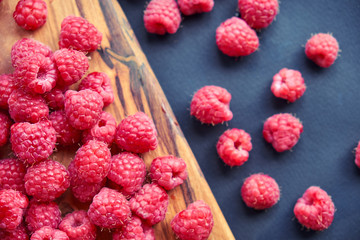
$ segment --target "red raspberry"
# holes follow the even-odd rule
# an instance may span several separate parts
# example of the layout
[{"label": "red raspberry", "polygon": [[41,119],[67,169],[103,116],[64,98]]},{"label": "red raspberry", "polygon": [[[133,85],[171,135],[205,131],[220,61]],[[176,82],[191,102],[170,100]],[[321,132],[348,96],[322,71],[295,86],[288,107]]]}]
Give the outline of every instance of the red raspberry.
[{"label": "red raspberry", "polygon": [[121,186],[121,192],[125,197],[132,196],[136,192],[141,189],[143,183],[145,179],[146,171],[146,167],[144,162],[138,155],[127,152],[123,152],[113,156],[111,162],[111,167],[109,172],[107,176],[110,180],[117,184]]},{"label": "red raspberry", "polygon": [[88,141],[91,140],[95,140],[102,141],[110,146],[113,143],[116,131],[117,125],[115,118],[110,114],[110,113],[102,111],[100,119],[97,123],[97,124],[90,129],[84,130],[82,136],[82,141],[84,144]]},{"label": "red raspberry", "polygon": [[181,20],[181,15],[176,2],[173,0],[151,0],[147,6],[144,12],[144,16],[143,18],[145,27],[148,32],[151,33],[163,35],[166,33],[172,34],[176,33],[179,28]]},{"label": "red raspberry", "polygon": [[10,128],[12,124],[12,122],[8,115],[0,111],[0,147],[6,145],[8,141],[10,134]]},{"label": "red raspberry", "polygon": [[279,71],[279,73],[275,74],[273,78],[273,82],[271,86],[271,90],[276,97],[285,99],[289,101],[290,102],[294,102],[301,97],[304,93],[306,89],[306,86],[302,77],[301,73],[298,71],[285,68],[284,68]]},{"label": "red raspberry", "polygon": [[358,167],[360,168],[360,141],[359,141],[357,146],[356,148],[355,163],[357,166]]},{"label": "red raspberry", "polygon": [[260,173],[258,174],[254,174],[245,179],[241,191],[242,198],[245,203],[248,207],[253,208],[257,210],[261,210],[269,208],[276,204],[279,200],[280,196],[280,190],[278,185],[276,181],[271,177],[264,174]]},{"label": "red raspberry", "polygon": [[66,215],[61,222],[59,226],[60,230],[66,233],[70,240],[95,240],[96,238],[96,226],[91,223],[86,211],[82,210],[78,210]]},{"label": "red raspberry", "polygon": [[295,205],[294,210],[295,217],[298,219],[299,223],[306,227],[316,231],[321,231],[327,229],[331,224],[334,218],[335,208],[334,204],[330,196],[323,190],[319,187],[311,186],[305,192],[302,197],[298,199]]},{"label": "red raspberry", "polygon": [[23,216],[24,212],[28,205],[28,200],[26,196],[20,192],[10,189],[4,189],[0,191],[0,229],[10,230],[14,229],[18,227],[22,221]]},{"label": "red raspberry", "polygon": [[135,114],[127,117],[121,121],[117,128],[115,138],[115,142],[119,148],[135,153],[143,153],[152,150],[156,149],[158,143],[157,136],[157,132],[154,124],[152,120],[144,112],[138,112]]},{"label": "red raspberry", "polygon": [[30,201],[30,202],[28,210],[26,212],[25,219],[26,225],[28,230],[32,233],[41,228],[45,226],[48,226],[53,228],[57,228],[61,221],[61,212],[58,205],[54,202],[48,202],[46,203],[38,202],[34,199]]},{"label": "red raspberry", "polygon": [[153,182],[157,183],[161,186],[166,190],[170,190],[183,183],[183,182],[187,177],[186,163],[183,159],[170,155],[168,156],[164,156],[153,159],[150,169],[150,176]]},{"label": "red raspberry", "polygon": [[115,230],[112,237],[113,240],[144,240],[145,237],[143,228],[142,227],[142,223],[141,221],[138,217],[134,216],[128,221],[128,223],[121,228]]},{"label": "red raspberry", "polygon": [[271,24],[275,17],[279,11],[279,7],[278,0],[238,0],[238,5],[242,20],[243,18],[251,28],[259,29],[264,28]]},{"label": "red raspberry", "polygon": [[43,119],[48,117],[49,113],[49,109],[44,99],[39,95],[35,95],[25,91],[21,89],[15,89],[11,94],[8,100],[9,108],[9,113],[12,119],[16,122],[28,122],[35,123]]},{"label": "red raspberry", "polygon": [[234,128],[226,131],[221,135],[217,143],[216,148],[219,156],[227,165],[232,166],[241,166],[247,161],[249,157],[249,153],[252,149],[251,137],[248,133],[240,129]]},{"label": "red raspberry", "polygon": [[257,36],[255,31],[249,27],[245,21],[237,17],[233,17],[226,20],[217,28],[216,33],[216,43],[220,51],[229,56],[232,57],[246,56],[249,55],[257,50],[259,46],[259,40]]},{"label": "red raspberry", "polygon": [[75,128],[81,130],[89,129],[93,127],[97,123],[101,116],[103,105],[102,97],[97,93],[91,90],[85,89],[87,90],[82,90],[78,92],[69,90],[65,93],[65,102],[64,106],[66,115],[71,125]]},{"label": "red raspberry", "polygon": [[143,220],[150,226],[154,225],[158,223],[164,219],[167,211],[168,201],[168,196],[165,190],[157,184],[153,183],[151,184],[146,184],[138,191],[134,197],[130,199],[130,205],[132,212],[138,216]]},{"label": "red raspberry", "polygon": [[0,190],[3,189],[12,189],[20,192],[25,193],[24,181],[24,177],[26,173],[26,168],[24,164],[20,161],[17,159],[13,158],[11,159],[4,159],[0,161]]},{"label": "red raspberry", "polygon": [[155,240],[155,235],[154,228],[145,224],[142,225],[145,237],[144,240]]},{"label": "red raspberry", "polygon": [[47,16],[47,6],[45,1],[41,0],[20,0],[17,5],[15,10],[13,14],[13,17],[18,25],[26,30],[35,30],[39,28],[45,24]]},{"label": "red raspberry", "polygon": [[26,231],[24,224],[20,224],[18,227],[12,230],[7,230],[9,231],[4,230],[0,230],[0,239],[5,240],[29,240],[29,237]]},{"label": "red raspberry", "polygon": [[214,124],[222,123],[225,121],[229,121],[232,119],[233,115],[229,108],[229,106],[231,99],[231,95],[226,89],[216,86],[204,86],[195,93],[192,99],[190,107],[190,114],[195,117],[203,123],[207,124],[211,124],[216,125]]},{"label": "red raspberry", "polygon": [[212,0],[194,0],[196,1],[188,0],[178,0],[178,4],[181,12],[185,15],[190,15],[198,13],[206,12],[210,12],[213,8],[214,4],[214,1]]},{"label": "red raspberry", "polygon": [[49,108],[55,110],[59,110],[64,109],[64,104],[65,98],[64,93],[68,90],[66,86],[64,90],[63,90],[60,88],[56,86],[56,87],[51,90],[51,91],[44,94],[43,97],[45,100]]},{"label": "red raspberry", "polygon": [[57,69],[61,77],[58,84],[62,86],[69,86],[75,83],[81,79],[89,68],[89,64],[88,59],[84,53],[76,50],[63,48],[54,52],[53,57],[54,62]]},{"label": "red raspberry", "polygon": [[91,52],[95,51],[100,45],[102,40],[102,33],[97,30],[96,27],[85,19],[81,17],[72,16],[68,16],[62,21],[61,26],[60,37],[59,44],[60,48],[68,48],[84,52],[84,53]]},{"label": "red raspberry", "polygon": [[305,48],[305,53],[307,57],[318,65],[318,66],[326,68],[331,66],[335,61],[338,55],[339,50],[339,46],[337,41],[331,34],[319,33],[310,38],[307,42]]},{"label": "red raspberry", "polygon": [[47,226],[39,229],[35,232],[33,234],[31,237],[31,240],[69,240],[69,238],[66,234],[65,232]]},{"label": "red raspberry", "polygon": [[131,211],[129,205],[129,203],[124,196],[120,193],[114,190],[104,187],[93,199],[93,201],[90,206],[88,212],[88,216],[93,224],[103,228],[119,228],[123,226],[130,219],[131,215]]},{"label": "red raspberry", "polygon": [[208,239],[213,227],[214,223],[213,216],[210,208],[203,200],[199,200],[194,202],[187,207],[187,209],[180,212],[175,216],[171,222],[171,227],[175,234],[181,239],[190,239],[203,240]]},{"label": "red raspberry", "polygon": [[50,122],[51,121],[54,128],[56,132],[57,139],[57,143],[64,146],[72,145],[76,144],[80,141],[81,135],[81,131],[72,127],[70,123],[68,121],[65,115],[65,111],[63,110],[57,110],[59,111],[52,112],[49,117]]},{"label": "red raspberry", "polygon": [[106,73],[98,72],[93,72],[86,76],[87,77],[82,80],[79,86],[79,90],[89,89],[94,91],[98,93],[102,96],[104,104],[104,108],[105,107],[109,105],[114,101],[114,97],[113,90],[111,85],[111,81],[107,74]]},{"label": "red raspberry", "polygon": [[295,146],[299,139],[300,135],[303,131],[303,126],[299,120],[290,114],[285,113],[283,114],[276,114],[270,117],[265,121],[263,131],[263,136],[267,142],[271,143],[274,149],[278,152],[282,152],[290,149]]},{"label": "red raspberry", "polygon": [[7,110],[8,110],[9,106],[8,105],[8,100],[10,95],[16,88],[15,81],[12,74],[2,74],[4,75],[0,75],[0,108]]},{"label": "red raspberry", "polygon": [[94,140],[90,140],[80,148],[78,150],[73,161],[74,167],[78,174],[78,177],[84,180],[89,183],[98,183],[102,181],[106,177],[110,170],[111,159],[111,155],[110,151],[105,143],[98,141]]}]

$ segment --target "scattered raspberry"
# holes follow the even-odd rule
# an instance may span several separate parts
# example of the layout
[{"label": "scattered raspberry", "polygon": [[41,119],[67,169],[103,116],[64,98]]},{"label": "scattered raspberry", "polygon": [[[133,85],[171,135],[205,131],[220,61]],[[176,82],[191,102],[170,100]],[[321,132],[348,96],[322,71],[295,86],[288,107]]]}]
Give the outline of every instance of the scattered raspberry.
[{"label": "scattered raspberry", "polygon": [[89,208],[88,212],[88,216],[92,223],[100,227],[107,228],[119,228],[123,226],[130,219],[131,215],[131,211],[129,205],[129,203],[122,194],[114,190],[104,187],[94,198]]},{"label": "scattered raspberry", "polygon": [[102,40],[102,34],[96,28],[96,27],[85,19],[81,17],[72,16],[68,16],[62,21],[61,26],[60,37],[59,44],[60,48],[68,48],[84,52],[84,53],[91,52],[95,51],[100,45]]},{"label": "scattered raspberry", "polygon": [[272,144],[272,145],[277,152],[282,152],[290,149],[295,146],[299,139],[300,135],[303,131],[303,126],[299,120],[290,114],[286,113],[282,114],[276,114],[268,118],[264,124],[263,135],[266,141]]},{"label": "scattered raspberry", "polygon": [[95,240],[96,238],[96,226],[91,223],[86,211],[82,210],[78,210],[66,215],[61,222],[59,226],[60,230],[66,233],[70,240]]},{"label": "scattered raspberry", "polygon": [[157,136],[157,132],[154,124],[152,120],[144,112],[138,112],[135,114],[127,117],[121,121],[117,128],[115,138],[115,142],[119,148],[135,153],[143,153],[152,150],[156,149],[158,143]]},{"label": "scattered raspberry", "polygon": [[97,93],[91,90],[85,89],[87,90],[82,90],[78,92],[72,90],[68,90],[65,94],[65,112],[68,119],[71,125],[75,128],[81,130],[89,129],[93,127],[97,123],[101,116],[103,105],[103,101],[101,96]]},{"label": "scattered raspberry", "polygon": [[331,224],[334,218],[335,208],[334,204],[330,196],[323,190],[319,187],[311,186],[305,192],[302,197],[298,199],[295,205],[294,210],[295,217],[298,219],[299,223],[306,227],[316,231],[321,231],[327,229]]},{"label": "scattered raspberry", "polygon": [[110,146],[113,143],[116,131],[117,125],[115,118],[109,113],[104,111],[103,111],[99,120],[95,126],[94,126],[90,129],[84,130],[82,136],[82,141],[84,144],[88,141],[91,140],[95,140],[102,141],[108,145]]},{"label": "scattered raspberry", "polygon": [[0,147],[5,145],[9,142],[8,141],[10,134],[10,128],[12,124],[12,122],[8,115],[0,111]]},{"label": "scattered raspberry", "polygon": [[221,135],[217,143],[216,148],[219,156],[227,165],[232,166],[241,166],[247,161],[249,157],[249,153],[252,149],[251,137],[248,133],[240,129],[234,128],[226,131]]},{"label": "scattered raspberry", "polygon": [[53,110],[59,110],[64,109],[64,104],[65,98],[64,94],[68,89],[66,88],[63,90],[56,86],[56,87],[51,90],[51,91],[44,94],[43,97],[45,100],[49,108]]},{"label": "scattered raspberry", "polygon": [[3,240],[29,240],[29,237],[26,231],[24,224],[20,224],[18,227],[12,230],[7,230],[9,231],[4,230],[0,230],[0,239]]},{"label": "scattered raspberry", "polygon": [[358,167],[360,168],[360,141],[359,141],[357,146],[356,148],[355,163],[357,166]]},{"label": "scattered raspberry", "polygon": [[27,211],[25,216],[25,220],[27,228],[31,233],[45,226],[48,226],[53,228],[57,228],[61,221],[61,212],[58,205],[54,202],[48,202],[46,203],[38,202],[34,199],[30,201],[29,207]]},{"label": "scattered raspberry", "polygon": [[154,183],[150,184],[146,184],[138,191],[134,197],[130,199],[130,207],[133,213],[140,217],[143,220],[150,226],[154,225],[158,223],[164,219],[167,211],[168,201],[168,196],[165,190],[158,185]]},{"label": "scattered raspberry", "polygon": [[15,229],[19,226],[22,221],[23,216],[24,212],[28,205],[28,200],[26,196],[20,192],[10,189],[4,189],[0,191],[0,229],[10,230]]},{"label": "scattered raspberry", "polygon": [[150,176],[153,182],[157,183],[161,186],[166,190],[170,190],[183,183],[183,182],[187,177],[186,163],[183,159],[170,155],[168,156],[164,156],[153,159],[150,169]]},{"label": "scattered raspberry", "polygon": [[245,203],[248,207],[253,208],[257,210],[261,210],[269,208],[276,204],[279,200],[280,196],[280,190],[278,185],[276,181],[271,177],[264,174],[260,173],[258,174],[254,174],[247,178],[245,180],[241,189],[242,198]]},{"label": "scattered raspberry", "polygon": [[134,216],[128,222],[128,223],[121,228],[115,230],[115,233],[114,231],[112,240],[144,240],[145,237],[143,228],[142,227],[142,223],[140,219],[138,217]]},{"label": "scattered raspberry", "polygon": [[279,73],[275,74],[273,78],[273,82],[271,86],[271,90],[276,97],[285,99],[289,101],[290,102],[294,102],[301,97],[304,93],[306,89],[306,86],[302,77],[301,73],[298,71],[285,68],[284,68],[279,71]]},{"label": "scattered raspberry", "polygon": [[318,66],[326,68],[331,66],[335,61],[338,55],[339,50],[339,46],[337,40],[330,34],[318,33],[310,38],[307,42],[305,48],[305,53],[307,57],[318,65]]},{"label": "scattered raspberry", "polygon": [[35,30],[39,28],[45,24],[47,16],[47,7],[46,3],[42,0],[20,0],[17,5],[15,10],[13,14],[13,17],[18,25],[26,30]]},{"label": "scattered raspberry", "polygon": [[172,34],[176,33],[179,28],[181,20],[181,15],[176,2],[173,0],[151,0],[147,6],[144,12],[144,16],[143,18],[145,27],[148,32],[151,33],[163,35],[166,33]]},{"label": "scattered raspberry", "polygon": [[9,106],[8,105],[8,100],[10,95],[16,88],[15,81],[12,74],[4,74],[0,75],[0,108],[7,110],[8,110]]},{"label": "scattered raspberry", "polygon": [[214,223],[213,216],[210,208],[203,200],[199,200],[194,202],[187,207],[187,209],[182,211],[177,214],[171,222],[172,229],[179,239],[189,239],[204,240],[208,239],[213,227]]},{"label": "scattered raspberry", "polygon": [[65,146],[77,144],[80,140],[81,136],[81,131],[72,127],[70,123],[68,121],[65,115],[65,111],[63,110],[57,110],[59,111],[55,111],[50,114],[49,119],[52,123],[52,125],[56,131],[57,141],[61,146]]},{"label": "scattered raspberry", "polygon": [[4,159],[0,161],[0,190],[5,189],[12,189],[20,192],[25,193],[24,181],[24,177],[26,173],[26,168],[24,164],[20,161],[17,159],[13,158],[11,159]]},{"label": "scattered raspberry", "polygon": [[216,33],[216,43],[220,51],[229,56],[232,57],[246,56],[249,55],[257,50],[259,46],[259,40],[257,36],[255,31],[249,27],[245,21],[237,17],[233,17],[226,20],[217,28]]},{"label": "scattered raspberry", "polygon": [[189,0],[178,0],[178,4],[181,12],[185,15],[190,15],[198,13],[206,12],[210,12],[213,8],[214,4],[214,1],[212,0],[197,0],[193,1]]},{"label": "scattered raspberry", "polygon": [[69,240],[69,238],[66,234],[66,233],[60,230],[56,229],[47,226],[39,229],[35,232],[32,235],[30,240]]},{"label": "scattered raspberry", "polygon": [[191,102],[190,109],[190,114],[195,117],[203,123],[207,124],[211,124],[216,125],[214,124],[222,123],[225,121],[229,121],[232,119],[233,115],[229,108],[229,106],[231,99],[231,95],[226,89],[216,86],[204,86],[195,93]]},{"label": "scattered raspberry", "polygon": [[82,80],[79,86],[79,90],[89,89],[94,91],[98,93],[102,96],[104,104],[104,108],[112,103],[113,103],[114,99],[113,89],[112,88],[110,79],[106,73],[98,72],[93,72],[86,76],[87,77]]},{"label": "scattered raspberry", "polygon": [[272,22],[279,11],[279,7],[278,0],[238,0],[238,6],[241,17],[252,28],[258,29],[265,28],[272,23]]}]

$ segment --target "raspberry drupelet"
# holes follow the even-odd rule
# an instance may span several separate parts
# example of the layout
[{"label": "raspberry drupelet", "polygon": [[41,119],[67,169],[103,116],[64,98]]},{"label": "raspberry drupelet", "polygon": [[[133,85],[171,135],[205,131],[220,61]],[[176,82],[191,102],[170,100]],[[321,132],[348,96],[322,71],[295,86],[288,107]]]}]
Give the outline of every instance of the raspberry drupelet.
[{"label": "raspberry drupelet", "polygon": [[96,238],[96,227],[95,225],[91,223],[86,211],[82,210],[78,210],[68,214],[63,218],[59,226],[60,230],[66,233],[70,240],[95,240]]},{"label": "raspberry drupelet", "polygon": [[307,57],[319,66],[325,68],[330,67],[335,61],[338,55],[339,49],[339,45],[337,41],[331,34],[319,33],[314,35],[307,41],[307,42],[305,46],[305,53]]},{"label": "raspberry drupelet", "polygon": [[45,1],[41,0],[20,0],[17,5],[15,10],[13,14],[13,17],[15,21],[18,25],[26,30],[35,30],[39,28],[45,24],[46,23],[47,15],[47,6]]},{"label": "raspberry drupelet", "polygon": [[238,0],[238,6],[240,14],[242,19],[244,19],[251,28],[259,29],[264,28],[271,24],[275,17],[279,11],[279,5],[278,0]]}]

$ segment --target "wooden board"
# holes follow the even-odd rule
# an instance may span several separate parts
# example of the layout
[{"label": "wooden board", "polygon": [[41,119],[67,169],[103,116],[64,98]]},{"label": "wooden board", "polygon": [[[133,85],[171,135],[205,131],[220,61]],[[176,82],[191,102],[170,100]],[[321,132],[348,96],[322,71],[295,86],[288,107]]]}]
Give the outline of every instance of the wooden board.
[{"label": "wooden board", "polygon": [[[13,72],[11,65],[10,56],[11,46],[18,40],[24,37],[33,38],[48,45],[55,51],[58,47],[58,38],[62,19],[69,15],[81,16],[87,19],[97,27],[103,34],[102,44],[98,51],[88,55],[91,59],[89,72],[96,71],[106,72],[111,78],[116,101],[105,109],[116,118],[118,123],[126,116],[133,114],[138,111],[143,111],[153,119],[157,129],[159,138],[159,145],[156,150],[142,155],[148,167],[154,157],[171,154],[182,158],[186,161],[189,175],[187,180],[180,186],[168,192],[170,201],[165,220],[155,226],[156,239],[176,239],[169,224],[176,213],[186,208],[186,206],[195,201],[201,199],[208,203],[211,207],[215,222],[214,227],[209,239],[223,239],[230,240],[234,238],[220,209],[204,177],[188,144],[185,139],[163,92],[147,60],[143,53],[125,16],[117,0],[54,0],[46,1],[48,5],[48,16],[47,23],[39,30],[32,32],[26,31],[17,26],[11,17],[17,1],[11,0],[3,0],[0,4],[0,45],[2,49],[0,53],[0,74]],[[62,210],[63,215],[76,209],[86,209],[89,205],[80,203],[73,199],[70,193],[66,192],[58,201]],[[70,148],[65,148],[58,146],[56,151],[51,157],[67,166],[72,159],[78,146]],[[9,145],[1,149],[0,158],[4,158],[12,155]],[[101,231],[97,239],[111,239],[110,234],[106,231]]]}]

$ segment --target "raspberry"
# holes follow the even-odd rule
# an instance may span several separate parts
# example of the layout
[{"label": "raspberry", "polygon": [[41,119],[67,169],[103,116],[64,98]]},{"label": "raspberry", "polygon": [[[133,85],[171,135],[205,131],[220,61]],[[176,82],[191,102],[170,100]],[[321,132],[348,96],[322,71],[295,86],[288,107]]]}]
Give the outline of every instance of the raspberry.
[{"label": "raspberry", "polygon": [[166,33],[172,34],[176,33],[179,28],[181,20],[181,15],[177,5],[174,0],[151,0],[147,6],[144,12],[144,16],[143,18],[145,27],[148,32],[151,33],[163,35]]},{"label": "raspberry", "polygon": [[102,141],[110,146],[113,143],[116,131],[117,124],[115,119],[110,113],[106,112],[103,111],[99,120],[95,126],[94,126],[90,129],[84,130],[82,136],[82,141],[84,144],[88,141],[91,140],[95,140]]},{"label": "raspberry", "polygon": [[355,163],[357,166],[358,167],[360,168],[360,141],[359,141],[357,146],[356,148]]},{"label": "raspberry", "polygon": [[133,213],[140,217],[143,220],[150,226],[154,225],[158,223],[164,219],[167,211],[168,201],[168,196],[165,190],[158,185],[154,183],[150,184],[146,184],[138,191],[134,197],[130,199],[130,207]]},{"label": "raspberry", "polygon": [[14,229],[18,227],[22,221],[23,216],[24,212],[28,205],[28,200],[26,196],[20,192],[10,189],[4,189],[0,191],[0,229],[10,230]]},{"label": "raspberry", "polygon": [[98,141],[94,140],[90,140],[80,148],[78,150],[73,161],[74,167],[77,172],[80,179],[84,180],[89,183],[98,183],[102,181],[107,175],[110,169],[111,159],[111,155],[110,151],[105,143]]},{"label": "raspberry", "polygon": [[75,128],[81,130],[89,129],[93,127],[97,123],[101,116],[103,105],[102,97],[97,93],[91,90],[85,89],[87,90],[82,90],[78,92],[69,90],[65,93],[65,102],[64,106],[66,115],[71,125]]},{"label": "raspberry", "polygon": [[25,91],[21,89],[17,89],[12,92],[8,100],[9,108],[9,113],[12,119],[16,122],[28,122],[35,123],[43,119],[48,117],[49,113],[49,109],[44,99],[39,95],[35,95]]},{"label": "raspberry", "polygon": [[257,36],[255,31],[249,27],[245,21],[237,17],[233,17],[229,19],[220,24],[216,31],[216,43],[220,51],[229,56],[232,57],[246,56],[249,55],[257,50],[259,46],[259,40]]},{"label": "raspberry", "polygon": [[27,211],[25,216],[25,220],[27,228],[31,233],[45,226],[48,226],[53,228],[57,228],[61,221],[61,212],[58,205],[54,202],[50,202],[44,203],[38,202],[34,199],[30,201],[29,207]]},{"label": "raspberry", "polygon": [[183,183],[183,182],[187,177],[186,163],[183,159],[170,155],[168,156],[164,156],[153,159],[150,169],[150,176],[153,182],[157,183],[161,186],[166,190],[170,190]]},{"label": "raspberry", "polygon": [[227,165],[232,166],[241,166],[247,161],[249,157],[249,153],[252,149],[251,137],[248,133],[240,129],[234,128],[226,131],[221,135],[217,143],[216,148],[219,156]]},{"label": "raspberry", "polygon": [[231,95],[226,89],[216,86],[204,86],[195,93],[192,99],[190,107],[190,114],[195,117],[203,123],[207,124],[211,124],[216,125],[214,124],[222,123],[225,121],[229,121],[232,119],[233,115],[229,108],[229,106],[231,99]]},{"label": "raspberry", "polygon": [[330,196],[323,190],[319,187],[311,186],[305,192],[302,197],[298,199],[295,205],[294,210],[295,217],[298,219],[299,223],[306,227],[316,231],[321,231],[327,229],[331,224],[334,218],[335,208],[334,204]]},{"label": "raspberry", "polygon": [[10,134],[10,128],[12,124],[12,122],[8,116],[8,115],[0,111],[0,147],[6,145],[8,141]]},{"label": "raspberry", "polygon": [[98,93],[102,96],[104,104],[104,108],[105,107],[109,105],[114,101],[114,97],[113,90],[111,85],[111,81],[107,74],[106,73],[98,72],[93,72],[86,76],[87,77],[82,80],[79,86],[79,90],[89,89],[94,91]]},{"label": "raspberry", "polygon": [[121,228],[115,230],[115,233],[114,231],[112,240],[144,240],[145,237],[143,228],[142,227],[142,223],[140,219],[138,217],[134,216],[128,222],[128,223]]},{"label": "raspberry", "polygon": [[64,92],[68,90],[68,89],[64,88],[67,89],[64,91],[61,89],[57,87],[55,87],[50,91],[45,93],[43,96],[49,108],[53,110],[59,110],[64,109],[64,103],[65,99]]},{"label": "raspberry", "polygon": [[276,114],[270,117],[265,121],[263,131],[263,136],[267,142],[271,143],[274,149],[278,152],[282,152],[290,149],[295,146],[299,139],[300,135],[303,131],[303,126],[299,120],[290,114],[285,113],[283,114]]},{"label": "raspberry", "polygon": [[110,180],[121,186],[121,191],[125,197],[132,196],[136,192],[141,189],[143,183],[145,179],[146,169],[144,161],[137,155],[127,152],[123,152],[113,156],[111,162],[111,167],[109,172],[107,176]]},{"label": "raspberry", "polygon": [[56,132],[57,139],[57,143],[58,143],[65,146],[77,144],[80,140],[81,136],[81,131],[72,127],[70,123],[68,121],[65,115],[65,111],[63,110],[57,110],[59,111],[52,112],[49,117],[50,122],[51,121],[54,128]]},{"label": "raspberry", "polygon": [[214,1],[212,0],[197,0],[193,1],[189,0],[178,0],[178,4],[181,12],[185,15],[190,15],[198,13],[206,12],[210,12],[213,8],[214,4]]},{"label": "raspberry", "polygon": [[135,153],[143,153],[152,150],[156,149],[158,143],[157,136],[157,132],[155,126],[153,122],[144,112],[138,112],[135,114],[127,117],[121,121],[117,128],[115,138],[115,142],[119,148]]},{"label": "raspberry", "polygon": [[119,228],[123,226],[130,219],[131,215],[130,206],[129,208],[129,203],[122,194],[114,190],[104,187],[93,199],[93,201],[90,206],[88,212],[88,216],[92,223],[100,227],[107,228]]},{"label": "raspberry", "polygon": [[56,140],[56,134],[54,129],[49,121],[44,121],[32,124],[26,122],[13,124],[11,128],[11,135],[10,140],[12,147],[12,149],[19,159],[26,163],[31,165],[37,162],[47,159],[53,152],[55,146]]},{"label": "raspberry", "polygon": [[26,30],[35,30],[39,28],[45,24],[47,16],[47,7],[46,3],[42,0],[20,0],[17,5],[15,10],[13,14],[13,17],[18,25]]},{"label": "raspberry", "polygon": [[59,226],[60,230],[66,233],[70,240],[95,240],[96,238],[96,226],[91,223],[86,211],[82,210],[78,210],[66,215],[62,220],[62,221]]},{"label": "raspberry", "polygon": [[20,224],[18,227],[12,230],[7,230],[9,231],[4,230],[0,230],[0,239],[5,240],[29,240],[29,237],[26,231],[24,224]]},{"label": "raspberry", "polygon": [[294,102],[301,97],[304,93],[306,89],[306,87],[304,81],[300,72],[298,71],[285,68],[284,68],[279,71],[279,73],[275,74],[273,78],[273,82],[271,86],[271,90],[276,97],[285,99],[289,101],[290,102]]},{"label": "raspberry", "polygon": [[276,181],[271,177],[264,174],[260,173],[258,174],[254,174],[245,179],[241,191],[242,198],[245,203],[248,207],[253,208],[257,210],[261,210],[269,208],[276,204],[279,200],[280,196],[280,190],[278,185]]},{"label": "raspberry", "polygon": [[155,235],[154,228],[150,227],[152,226],[146,226],[148,225],[144,224],[142,225],[145,237],[144,240],[155,240]]},{"label": "raspberry", "polygon": [[17,159],[13,158],[11,159],[4,159],[0,161],[0,190],[3,189],[12,189],[20,192],[25,193],[24,181],[24,177],[26,173],[26,168],[24,164],[20,161]]},{"label": "raspberry", "polygon": [[326,68],[331,66],[335,61],[338,55],[339,50],[339,46],[337,41],[331,34],[319,33],[317,34],[312,36],[307,42],[305,46],[305,53],[307,57],[318,65],[318,66]]},{"label": "raspberry", "polygon": [[8,105],[8,100],[10,95],[16,88],[15,82],[14,78],[12,74],[2,74],[4,75],[0,75],[0,108],[7,110],[8,110],[9,106]]},{"label": "raspberry", "polygon": [[69,86],[75,83],[81,79],[89,68],[89,64],[88,59],[84,53],[76,50],[63,48],[54,52],[53,57],[56,67],[61,77],[59,80],[59,85],[64,86]]},{"label": "raspberry", "polygon": [[203,200],[199,200],[194,202],[187,207],[187,209],[180,212],[175,216],[171,222],[172,229],[177,236],[181,239],[190,239],[203,240],[208,239],[213,227],[214,223],[213,216],[210,208]]},{"label": "raspberry", "polygon": [[91,52],[95,51],[100,45],[102,40],[102,34],[96,28],[96,27],[85,19],[81,17],[72,16],[68,16],[62,21],[61,26],[60,37],[59,44],[60,48],[68,48],[84,52],[84,53]]},{"label": "raspberry", "polygon": [[279,11],[279,7],[278,0],[238,0],[238,5],[242,20],[243,18],[251,28],[259,29],[264,28],[271,24],[275,17]]},{"label": "raspberry", "polygon": [[39,229],[35,232],[33,234],[31,237],[31,240],[69,240],[69,238],[66,234],[65,232],[47,226]]}]

